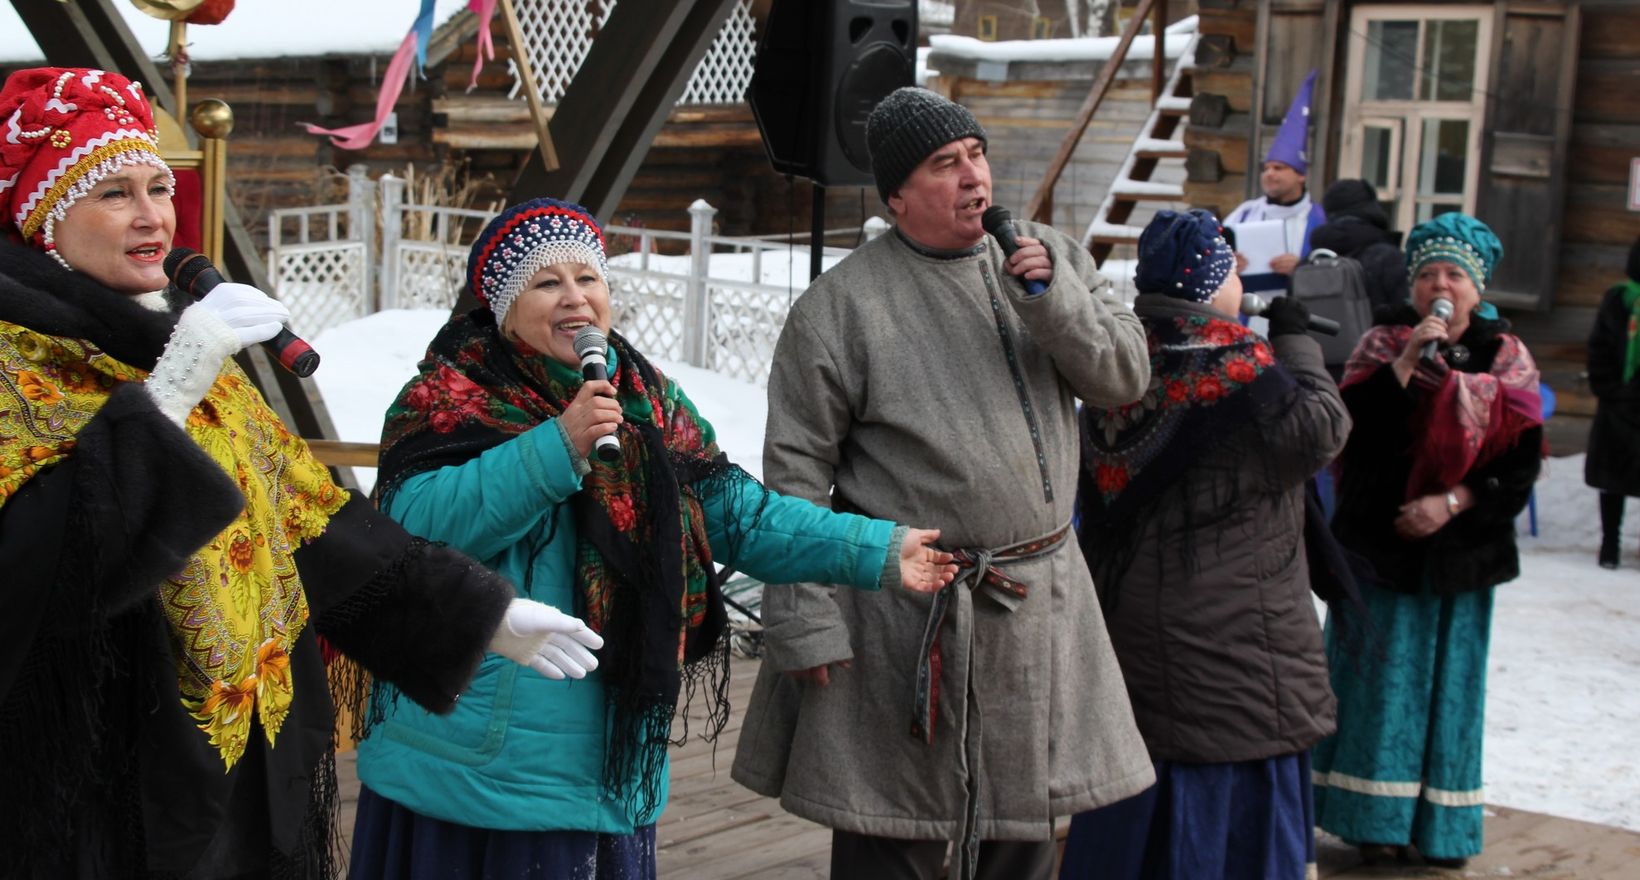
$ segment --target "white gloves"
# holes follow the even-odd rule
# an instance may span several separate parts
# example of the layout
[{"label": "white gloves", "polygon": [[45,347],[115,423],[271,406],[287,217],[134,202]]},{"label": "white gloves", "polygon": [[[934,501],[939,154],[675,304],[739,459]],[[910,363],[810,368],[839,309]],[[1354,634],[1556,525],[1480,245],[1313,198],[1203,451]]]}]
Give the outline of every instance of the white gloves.
[{"label": "white gloves", "polygon": [[489,650],[529,667],[549,679],[584,678],[588,672],[597,668],[598,662],[590,650],[603,647],[603,639],[578,618],[564,614],[553,607],[529,599],[513,598],[489,646]]},{"label": "white gloves", "polygon": [[225,281],[217,286],[195,305],[212,313],[235,332],[242,348],[271,339],[278,334],[281,328],[291,317],[289,310],[281,303],[251,285]]},{"label": "white gloves", "polygon": [[169,419],[180,426],[213,384],[224,360],[248,345],[273,338],[290,316],[286,307],[249,285],[225,281],[184,311],[145,386],[158,407]]}]

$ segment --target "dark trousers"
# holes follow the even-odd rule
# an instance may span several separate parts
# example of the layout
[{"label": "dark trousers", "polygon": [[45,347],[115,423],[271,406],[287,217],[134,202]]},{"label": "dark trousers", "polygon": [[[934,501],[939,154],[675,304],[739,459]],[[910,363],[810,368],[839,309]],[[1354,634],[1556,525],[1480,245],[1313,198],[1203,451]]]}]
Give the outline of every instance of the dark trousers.
[{"label": "dark trousers", "polygon": [[[943,875],[950,843],[946,841],[907,840],[866,835],[834,829],[831,856],[831,880],[939,880]],[[976,880],[1051,880],[1057,849],[1052,838],[1039,841],[1012,841],[985,840],[980,843]]]},{"label": "dark trousers", "polygon": [[1603,536],[1604,541],[1615,543],[1619,540],[1626,497],[1621,494],[1600,492],[1600,507]]}]

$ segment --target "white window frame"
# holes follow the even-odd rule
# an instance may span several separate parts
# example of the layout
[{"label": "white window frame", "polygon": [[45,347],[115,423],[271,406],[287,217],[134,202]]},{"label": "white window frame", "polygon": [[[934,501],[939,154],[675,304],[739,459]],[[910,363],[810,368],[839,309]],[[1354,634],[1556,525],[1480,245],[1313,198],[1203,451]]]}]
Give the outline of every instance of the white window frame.
[{"label": "white window frame", "polygon": [[[1396,216],[1391,218],[1397,229],[1406,230],[1415,224],[1419,203],[1452,203],[1450,196],[1422,196],[1419,191],[1419,161],[1423,145],[1424,121],[1432,119],[1456,119],[1469,121],[1466,170],[1461,200],[1465,213],[1475,212],[1480,174],[1480,158],[1490,75],[1495,8],[1484,5],[1408,5],[1361,5],[1352,11],[1347,43],[1347,67],[1339,178],[1361,178],[1365,127],[1393,124],[1391,180],[1396,184],[1393,194],[1379,193],[1384,200],[1396,199]],[[1360,96],[1367,48],[1366,36],[1373,21],[1402,21],[1471,20],[1477,22],[1476,59],[1469,101],[1408,100],[1362,100]],[[1423,30],[1421,26],[1417,46],[1417,67],[1423,68]],[[1423,77],[1421,72],[1413,78],[1415,95]]]}]

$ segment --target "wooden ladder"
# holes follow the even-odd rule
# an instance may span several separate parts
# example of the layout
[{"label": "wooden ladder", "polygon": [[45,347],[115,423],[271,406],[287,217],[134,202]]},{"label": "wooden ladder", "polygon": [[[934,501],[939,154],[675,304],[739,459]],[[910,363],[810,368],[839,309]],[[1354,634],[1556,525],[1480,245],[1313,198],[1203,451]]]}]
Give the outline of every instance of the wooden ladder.
[{"label": "wooden ladder", "polygon": [[1168,160],[1183,162],[1188,152],[1181,138],[1184,122],[1188,115],[1193,91],[1194,53],[1201,36],[1197,33],[1180,56],[1167,82],[1113,180],[1108,191],[1083,236],[1083,241],[1097,264],[1103,264],[1117,244],[1137,244],[1142,228],[1126,222],[1140,202],[1179,202],[1184,198],[1183,185],[1158,182],[1151,179],[1161,162]]}]

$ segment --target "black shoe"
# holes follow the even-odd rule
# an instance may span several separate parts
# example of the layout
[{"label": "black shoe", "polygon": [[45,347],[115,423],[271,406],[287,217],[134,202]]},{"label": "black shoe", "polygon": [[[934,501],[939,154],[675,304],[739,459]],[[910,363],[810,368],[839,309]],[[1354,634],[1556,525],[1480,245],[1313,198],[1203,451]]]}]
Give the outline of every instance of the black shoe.
[{"label": "black shoe", "polygon": [[1395,864],[1406,860],[1405,847],[1392,845],[1378,844],[1364,844],[1357,847],[1364,864],[1370,866]]},{"label": "black shoe", "polygon": [[1423,860],[1427,866],[1450,869],[1461,869],[1467,866],[1468,859],[1464,857],[1450,858],[1442,858],[1425,856]]},{"label": "black shoe", "polygon": [[1599,566],[1605,569],[1612,570],[1619,568],[1620,545],[1617,540],[1608,539],[1603,541],[1598,556]]}]

